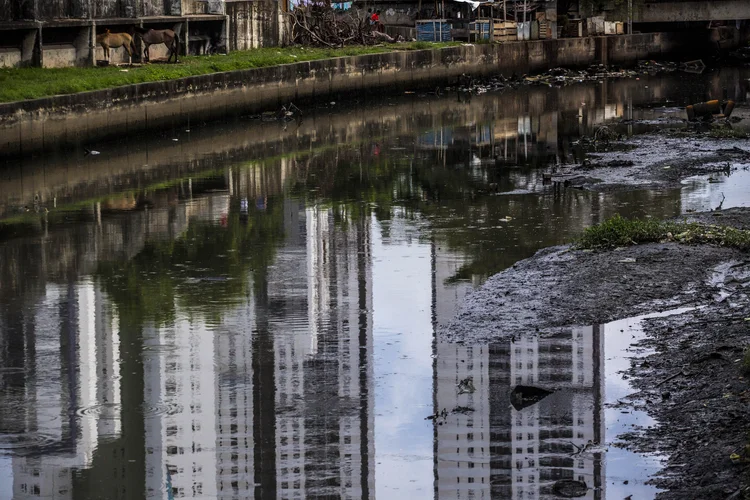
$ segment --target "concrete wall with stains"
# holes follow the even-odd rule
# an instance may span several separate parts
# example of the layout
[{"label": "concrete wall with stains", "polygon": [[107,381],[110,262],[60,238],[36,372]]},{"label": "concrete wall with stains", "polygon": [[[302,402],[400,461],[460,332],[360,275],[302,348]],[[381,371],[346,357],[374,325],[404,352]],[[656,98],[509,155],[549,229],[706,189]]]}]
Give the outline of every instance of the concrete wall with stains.
[{"label": "concrete wall with stains", "polygon": [[184,78],[177,80],[139,84],[92,92],[11,103],[0,104],[0,157],[19,156],[120,137],[124,130],[131,134],[175,128],[186,128],[188,124],[267,110],[278,110],[282,104],[300,104],[307,100],[334,99],[430,87],[455,80],[460,75],[528,74],[560,66],[581,67],[605,61],[621,65],[634,64],[637,60],[662,57],[696,49],[694,35],[679,33],[654,33],[613,37],[599,37],[455,46],[441,49],[396,52],[329,59]]},{"label": "concrete wall with stains", "polygon": [[634,21],[652,23],[726,20],[731,21],[739,19],[750,19],[750,0],[712,0],[708,1],[672,0],[647,0],[634,11]]},{"label": "concrete wall with stains", "polygon": [[[0,0],[0,67],[12,67],[28,65],[55,67],[93,64],[104,57],[99,47],[93,56],[88,41],[82,46],[79,42],[82,32],[91,33],[92,28],[99,34],[105,29],[133,32],[132,25],[136,24],[157,29],[182,27],[183,48],[192,54],[199,54],[285,45],[289,40],[288,18],[289,0]],[[118,63],[127,61],[125,50],[116,51],[111,62]],[[30,42],[37,45],[36,52],[26,50],[27,41],[24,37],[28,31],[34,39]],[[164,52],[155,56],[165,55],[167,51],[155,46],[152,50]]]},{"label": "concrete wall with stains", "polygon": [[226,3],[226,12],[228,19],[227,40],[229,50],[242,50],[270,46],[280,46],[286,44],[289,38],[287,26],[287,16],[282,3],[274,0],[256,0],[252,1],[235,1]]},{"label": "concrete wall with stains", "polygon": [[43,21],[50,21],[64,19],[84,19],[129,18],[159,16],[177,16],[199,14],[224,14],[224,0],[0,0],[0,21],[36,20]]}]

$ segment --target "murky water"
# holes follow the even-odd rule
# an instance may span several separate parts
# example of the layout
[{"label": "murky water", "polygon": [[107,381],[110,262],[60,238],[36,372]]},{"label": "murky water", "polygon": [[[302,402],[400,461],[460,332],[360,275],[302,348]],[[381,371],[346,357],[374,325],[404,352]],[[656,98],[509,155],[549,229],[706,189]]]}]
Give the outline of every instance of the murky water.
[{"label": "murky water", "polygon": [[[546,246],[564,243],[587,226],[615,214],[664,217],[717,204],[713,184],[687,183],[684,189],[595,194],[545,184],[542,174],[558,163],[573,160],[576,140],[599,124],[627,118],[659,118],[680,105],[721,93],[745,102],[748,75],[728,70],[702,77],[679,75],[549,89],[538,87],[465,99],[416,95],[383,100],[376,106],[316,112],[297,125],[251,121],[179,129],[122,144],[95,145],[103,154],[90,157],[76,151],[5,166],[0,175],[0,481],[0,498],[475,498],[549,498],[558,479],[585,480],[589,498],[648,498],[655,491],[643,482],[658,469],[658,457],[639,457],[612,445],[635,425],[653,425],[644,415],[625,415],[612,404],[629,392],[619,375],[632,335],[618,336],[619,325],[574,328],[554,340],[530,336],[487,347],[437,343],[436,328],[452,316],[465,294],[488,277]],[[520,383],[558,389],[538,403],[516,411],[509,392]],[[722,192],[736,205],[746,203],[746,175],[731,176]],[[655,125],[621,125],[625,133],[639,133]]]}]

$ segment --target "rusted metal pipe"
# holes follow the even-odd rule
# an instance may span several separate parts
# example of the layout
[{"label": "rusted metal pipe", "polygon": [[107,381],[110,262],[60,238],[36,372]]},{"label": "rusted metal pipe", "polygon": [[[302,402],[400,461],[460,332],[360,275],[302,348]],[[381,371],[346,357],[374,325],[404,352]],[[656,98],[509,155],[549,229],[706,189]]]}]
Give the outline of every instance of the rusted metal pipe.
[{"label": "rusted metal pipe", "polygon": [[725,119],[730,117],[735,106],[735,102],[731,100],[722,103],[718,100],[712,100],[707,102],[690,105],[686,107],[687,116],[689,121],[693,121],[701,119]]},{"label": "rusted metal pipe", "polygon": [[689,121],[705,118],[711,118],[713,115],[721,113],[721,105],[719,100],[712,100],[707,102],[687,106],[686,110]]},{"label": "rusted metal pipe", "polygon": [[722,114],[723,114],[724,118],[729,118],[731,115],[735,106],[735,102],[731,100],[730,100],[725,103]]}]

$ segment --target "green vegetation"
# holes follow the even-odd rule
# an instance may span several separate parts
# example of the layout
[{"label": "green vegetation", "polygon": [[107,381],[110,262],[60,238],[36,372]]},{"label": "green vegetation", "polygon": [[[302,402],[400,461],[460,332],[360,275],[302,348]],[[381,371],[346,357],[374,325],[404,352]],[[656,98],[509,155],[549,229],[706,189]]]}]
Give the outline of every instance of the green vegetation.
[{"label": "green vegetation", "polygon": [[42,68],[26,68],[0,69],[0,102],[8,102],[105,89],[132,84],[167,80],[213,73],[272,66],[276,65],[338,57],[408,50],[418,50],[451,46],[456,43],[410,42],[396,45],[380,46],[354,46],[334,49],[294,47],[288,48],[266,48],[234,52],[227,55],[197,56],[184,57],[179,64],[153,64],[136,67],[97,67],[48,69]]},{"label": "green vegetation", "polygon": [[746,348],[742,359],[741,367],[742,373],[746,376],[750,375],[750,348]]},{"label": "green vegetation", "polygon": [[749,136],[747,132],[748,131],[736,129],[729,127],[722,127],[718,128],[713,128],[708,132],[708,136],[712,138],[721,139],[747,139]]},{"label": "green vegetation", "polygon": [[650,219],[626,219],[617,215],[610,219],[597,225],[587,228],[575,243],[576,248],[583,249],[604,249],[643,243],[666,241],[675,241],[683,243],[704,243],[713,244],[746,250],[750,249],[750,231],[737,229],[731,227],[673,221],[661,221]]}]

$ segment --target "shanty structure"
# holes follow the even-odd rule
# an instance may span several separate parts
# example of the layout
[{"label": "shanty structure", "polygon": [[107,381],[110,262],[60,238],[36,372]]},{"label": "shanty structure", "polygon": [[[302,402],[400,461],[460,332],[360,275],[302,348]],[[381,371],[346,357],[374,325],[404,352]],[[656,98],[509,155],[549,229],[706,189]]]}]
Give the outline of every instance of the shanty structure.
[{"label": "shanty structure", "polygon": [[535,39],[557,38],[556,21],[556,13],[547,11],[548,2],[499,0],[491,2],[485,2],[478,4],[474,12],[476,16],[470,26],[470,41],[491,41],[500,42]]},{"label": "shanty structure", "polygon": [[[101,47],[96,47],[96,35],[106,31],[134,33],[134,26],[157,29],[173,29],[181,36],[181,53],[201,54],[220,51],[222,52],[283,44],[287,36],[285,24],[288,0],[0,0],[0,67],[34,66],[55,67],[92,65],[104,58]],[[152,58],[167,55],[166,46],[151,46]],[[114,50],[113,62],[128,60],[125,50]]]},{"label": "shanty structure", "polygon": [[462,0],[369,0],[355,2],[354,6],[361,9],[381,10],[380,20],[386,25],[387,32],[409,36],[408,32],[403,32],[399,29],[417,28],[414,37],[423,40],[445,40],[446,29],[449,29],[453,40],[478,41],[482,40],[507,41],[518,39],[518,23],[524,30],[524,23],[530,23],[527,27],[531,36],[531,25],[538,25],[539,30],[534,29],[535,38],[557,38],[557,0],[496,0],[492,1]]}]

